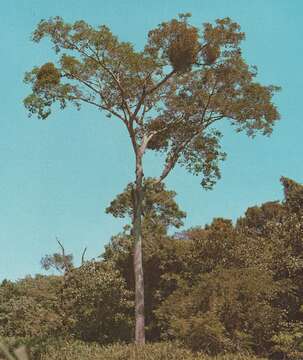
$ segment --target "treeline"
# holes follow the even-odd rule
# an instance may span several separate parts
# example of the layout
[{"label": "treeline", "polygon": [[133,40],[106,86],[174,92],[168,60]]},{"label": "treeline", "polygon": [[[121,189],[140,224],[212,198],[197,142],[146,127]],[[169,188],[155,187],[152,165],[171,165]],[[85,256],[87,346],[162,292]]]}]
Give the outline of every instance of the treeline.
[{"label": "treeline", "polygon": [[[303,186],[287,178],[281,178],[284,189],[284,200],[269,202],[251,208],[234,224],[228,219],[216,218],[208,225],[169,235],[167,230],[171,227],[180,227],[185,214],[174,201],[175,193],[149,179],[145,183],[143,230],[147,340],[151,342],[176,342],[194,352],[201,352],[212,356],[222,353],[248,353],[275,359],[303,359]],[[15,282],[4,280],[0,287],[0,335],[15,342],[24,342],[34,349],[39,348],[35,355],[38,360],[43,352],[43,346],[61,340],[105,344],[117,342],[131,342],[133,338],[134,284],[132,261],[132,236],[127,225],[121,233],[113,237],[99,260],[86,261],[79,267],[74,267],[71,255],[59,253],[46,256],[41,262],[46,269],[53,267],[62,272],[56,276],[45,276],[27,277]],[[119,217],[132,216],[131,185],[108,206],[107,212]]]}]

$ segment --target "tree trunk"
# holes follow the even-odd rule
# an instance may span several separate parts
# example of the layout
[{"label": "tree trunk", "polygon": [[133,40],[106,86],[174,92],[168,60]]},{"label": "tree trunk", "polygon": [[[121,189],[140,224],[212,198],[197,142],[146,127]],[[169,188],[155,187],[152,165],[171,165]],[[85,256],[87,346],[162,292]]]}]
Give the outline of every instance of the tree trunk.
[{"label": "tree trunk", "polygon": [[135,286],[135,342],[137,345],[141,345],[145,343],[145,328],[144,305],[144,285],[143,272],[142,249],[142,235],[141,222],[142,212],[143,190],[142,186],[143,180],[142,157],[137,155],[136,164],[136,180],[134,194],[134,214],[133,223],[134,245],[134,251],[133,258]]}]

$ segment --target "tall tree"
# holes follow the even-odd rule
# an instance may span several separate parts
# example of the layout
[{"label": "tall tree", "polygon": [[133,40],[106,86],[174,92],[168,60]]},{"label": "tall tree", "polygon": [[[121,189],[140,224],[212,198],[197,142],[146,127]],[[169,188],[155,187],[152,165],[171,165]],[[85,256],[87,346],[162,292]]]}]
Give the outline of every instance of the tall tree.
[{"label": "tall tree", "polygon": [[136,343],[141,344],[145,342],[144,325],[144,292],[142,256],[141,222],[144,193],[144,180],[143,157],[147,150],[161,152],[165,157],[163,169],[156,182],[162,182],[178,163],[195,175],[202,174],[201,185],[207,189],[211,188],[220,176],[219,163],[225,156],[220,147],[221,133],[214,124],[227,119],[238,132],[245,131],[249,137],[259,133],[269,135],[279,114],[271,99],[278,86],[264,86],[255,81],[256,68],[248,66],[241,55],[240,44],[245,37],[238,24],[227,18],[216,20],[216,24],[204,23],[202,30],[189,24],[189,14],[182,14],[176,19],[162,23],[148,34],[146,45],[142,51],[136,51],[130,43],[120,41],[106,26],[94,28],[83,21],[67,24],[59,17],[41,21],[33,34],[33,41],[37,42],[46,37],[50,38],[58,58],[58,63],[48,62],[26,74],[25,81],[32,85],[32,93],[23,101],[29,112],[44,120],[50,115],[52,106],[57,102],[64,109],[69,102],[78,108],[84,103],[105,111],[108,117],[115,116],[127,129],[135,156],[135,178],[133,190],[134,214],[133,218],[136,327],[135,332]]}]

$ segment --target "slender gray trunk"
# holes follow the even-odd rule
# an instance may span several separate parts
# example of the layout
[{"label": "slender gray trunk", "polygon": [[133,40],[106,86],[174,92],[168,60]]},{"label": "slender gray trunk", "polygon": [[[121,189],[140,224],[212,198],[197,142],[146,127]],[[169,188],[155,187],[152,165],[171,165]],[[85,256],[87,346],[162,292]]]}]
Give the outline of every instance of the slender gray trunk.
[{"label": "slender gray trunk", "polygon": [[143,272],[142,249],[142,235],[141,222],[142,212],[143,190],[142,186],[143,180],[142,157],[137,155],[136,164],[136,180],[134,192],[134,214],[133,223],[134,245],[133,263],[134,267],[135,289],[135,342],[137,345],[141,345],[145,343],[145,328],[144,305],[144,283]]}]

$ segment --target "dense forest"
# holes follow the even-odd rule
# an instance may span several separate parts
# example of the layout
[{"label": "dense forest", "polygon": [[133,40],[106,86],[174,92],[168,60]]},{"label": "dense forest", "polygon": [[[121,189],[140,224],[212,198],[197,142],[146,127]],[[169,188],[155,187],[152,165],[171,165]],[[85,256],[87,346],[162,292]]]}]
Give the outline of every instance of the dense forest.
[{"label": "dense forest", "polygon": [[[302,241],[303,223],[303,186],[288,178],[281,178],[284,194],[284,201],[270,201],[258,206],[250,207],[234,224],[230,219],[216,218],[208,225],[194,227],[184,231],[180,231],[185,214],[175,201],[176,193],[147,177],[145,187],[142,225],[144,242],[143,255],[145,275],[146,313],[146,334],[148,343],[138,355],[132,342],[134,337],[134,277],[132,269],[132,235],[128,225],[118,234],[113,236],[98,260],[83,260],[81,266],[74,266],[72,254],[65,253],[63,247],[55,254],[46,255],[41,261],[42,268],[56,270],[58,275],[43,275],[29,276],[15,282],[4,280],[0,287],[0,333],[8,347],[16,348],[24,343],[30,350],[32,359],[206,359],[214,357],[220,359],[251,359],[255,356],[272,359],[303,359],[303,318],[302,314],[303,294],[302,280],[303,274],[303,245]],[[131,192],[129,186],[113,200],[106,211],[114,216],[121,217],[131,216],[132,211]]]}]

